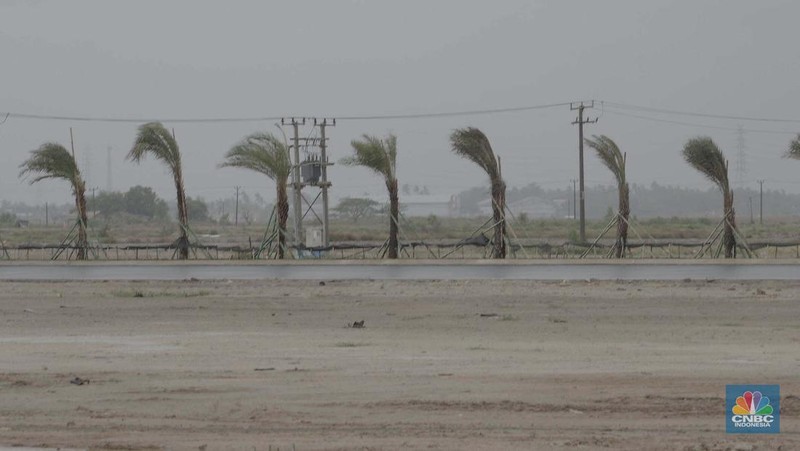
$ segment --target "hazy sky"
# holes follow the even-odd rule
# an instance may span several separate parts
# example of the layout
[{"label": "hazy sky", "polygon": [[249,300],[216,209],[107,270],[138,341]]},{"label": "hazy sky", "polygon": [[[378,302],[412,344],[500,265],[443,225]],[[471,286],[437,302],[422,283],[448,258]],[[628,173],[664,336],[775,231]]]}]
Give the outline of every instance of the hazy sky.
[{"label": "hazy sky", "polygon": [[[708,183],[681,160],[680,149],[688,137],[710,135],[728,155],[735,180],[739,137],[735,129],[742,125],[746,156],[745,186],[756,186],[755,179],[767,179],[765,187],[800,193],[800,163],[780,158],[795,132],[800,131],[800,54],[796,38],[800,1],[662,1],[400,0],[388,1],[206,1],[192,0],[68,1],[0,0],[0,112],[52,115],[142,118],[182,118],[370,115],[441,112],[538,105],[588,99],[681,111],[796,120],[787,122],[727,120],[627,110],[600,103],[589,114],[601,117],[586,133],[610,135],[628,155],[628,173],[632,182],[708,187]],[[452,155],[447,140],[452,129],[469,125],[481,127],[502,159],[504,176],[511,187],[536,182],[546,187],[566,187],[577,174],[577,132],[569,106],[525,112],[413,120],[342,120],[329,132],[332,157],[335,161],[351,152],[349,142],[363,133],[399,135],[399,182],[428,186],[436,194],[450,194],[488,182],[477,167]],[[136,124],[13,119],[0,126],[0,186],[2,198],[38,202],[69,201],[69,190],[64,182],[43,182],[32,187],[17,177],[18,167],[30,150],[51,139],[69,145],[69,127],[74,127],[77,155],[90,187],[107,188],[107,147],[112,147],[112,188],[121,190],[137,184],[151,185],[166,199],[174,199],[171,178],[153,161],[137,166],[123,160],[134,139]],[[275,185],[261,176],[234,169],[217,169],[225,150],[249,133],[260,130],[277,131],[271,122],[173,124],[183,153],[187,194],[212,199],[229,196],[237,184],[272,199]],[[330,169],[334,197],[381,191],[384,184],[365,169],[337,167]],[[587,151],[587,184],[611,183],[611,176]]]}]

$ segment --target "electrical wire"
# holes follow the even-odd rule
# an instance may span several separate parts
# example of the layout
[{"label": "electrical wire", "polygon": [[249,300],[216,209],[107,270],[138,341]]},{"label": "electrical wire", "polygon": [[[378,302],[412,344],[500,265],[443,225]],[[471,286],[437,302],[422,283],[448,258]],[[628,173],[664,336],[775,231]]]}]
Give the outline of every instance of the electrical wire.
[{"label": "electrical wire", "polygon": [[138,123],[156,122],[175,123],[212,123],[235,122],[249,122],[276,121],[281,119],[281,116],[269,117],[236,117],[214,118],[141,118],[107,117],[76,116],[62,115],[42,115],[7,112],[7,116],[14,119],[45,120],[65,121],[88,122]]},{"label": "electrical wire", "polygon": [[800,119],[771,118],[728,115],[693,112],[672,110],[634,105],[630,104],[607,101],[601,101],[609,106],[626,109],[665,114],[687,116],[703,117],[717,119],[764,122],[791,123],[800,123]]},{"label": "electrical wire", "polygon": [[[600,100],[600,118],[606,113],[649,121],[701,128],[778,135],[795,135],[795,132],[760,129],[743,129],[718,125],[711,125],[654,117],[653,114],[698,117],[713,119],[783,123],[800,123],[797,119],[772,118],[714,114],[656,108],[602,100]],[[275,122],[287,116],[186,118],[147,118],[53,115],[46,115],[6,112],[3,123],[10,119],[67,121],[86,122],[127,123],[162,122],[169,123],[231,123],[254,122]],[[409,119],[426,119],[514,113],[571,106],[574,102],[554,103],[514,107],[423,113],[399,114],[343,115],[332,116],[339,121],[396,120]]]},{"label": "electrical wire", "polygon": [[[18,119],[93,122],[139,123],[152,122],[177,123],[220,123],[277,121],[287,116],[241,117],[193,118],[145,118],[74,116],[66,115],[43,115],[7,112],[7,117]],[[355,121],[401,119],[415,119],[438,118],[521,112],[568,106],[570,102],[557,103],[505,108],[483,109],[428,113],[404,114],[379,114],[354,116],[336,115],[326,117],[334,117],[339,121]]]},{"label": "electrical wire", "polygon": [[740,131],[752,133],[756,133],[782,135],[795,135],[796,132],[774,130],[756,129],[751,129],[702,124],[678,121],[673,120],[641,115],[609,109],[610,104],[605,107],[605,113],[651,121],[686,126],[702,128],[735,131]]},{"label": "electrical wire", "polygon": [[472,110],[448,112],[428,113],[406,114],[364,115],[366,116],[334,116],[339,120],[372,120],[395,119],[419,119],[430,118],[451,117],[492,114],[519,112],[546,109],[571,105],[572,102],[557,103],[529,106],[502,108]]}]

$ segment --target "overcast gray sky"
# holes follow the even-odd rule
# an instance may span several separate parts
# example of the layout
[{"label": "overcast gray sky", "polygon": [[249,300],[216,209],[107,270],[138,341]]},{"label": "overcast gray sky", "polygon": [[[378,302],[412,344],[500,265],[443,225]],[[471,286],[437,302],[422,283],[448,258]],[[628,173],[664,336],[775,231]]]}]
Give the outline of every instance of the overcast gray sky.
[{"label": "overcast gray sky", "polygon": [[[338,116],[426,113],[538,105],[586,99],[606,100],[589,113],[600,122],[587,127],[587,134],[608,134],[628,153],[628,172],[632,182],[710,186],[682,162],[679,151],[687,138],[709,134],[729,156],[733,179],[737,162],[739,124],[745,129],[746,185],[755,187],[755,179],[767,179],[765,186],[800,193],[800,163],[779,158],[800,126],[800,55],[796,39],[800,2],[790,0],[670,1],[592,1],[454,0],[202,1],[0,0],[0,112],[52,115],[148,118],[262,117],[287,115]],[[451,154],[447,139],[451,129],[470,125],[482,128],[503,160],[505,176],[510,187],[536,182],[545,187],[566,187],[577,174],[577,130],[570,124],[575,115],[567,106],[524,112],[415,120],[342,120],[329,132],[333,160],[350,154],[349,142],[363,133],[399,135],[399,182],[429,186],[434,193],[449,194],[487,183],[479,169]],[[112,188],[122,190],[137,184],[153,186],[166,199],[174,199],[170,177],[153,161],[137,167],[123,159],[135,135],[136,124],[28,120],[13,117],[0,127],[2,198],[38,202],[69,202],[69,188],[62,182],[43,182],[31,188],[16,175],[28,152],[47,140],[69,145],[69,126],[74,128],[78,158],[91,186],[106,189],[106,148],[112,147]],[[275,188],[264,177],[233,169],[216,169],[226,149],[250,132],[275,129],[271,122],[173,125],[182,149],[188,195],[213,199],[230,195],[237,184],[271,199]],[[364,169],[335,166],[330,171],[335,198],[383,190],[381,181]],[[609,102],[680,111],[797,120],[793,122],[729,120],[665,114],[612,107]],[[611,176],[587,151],[587,184],[611,183]]]}]

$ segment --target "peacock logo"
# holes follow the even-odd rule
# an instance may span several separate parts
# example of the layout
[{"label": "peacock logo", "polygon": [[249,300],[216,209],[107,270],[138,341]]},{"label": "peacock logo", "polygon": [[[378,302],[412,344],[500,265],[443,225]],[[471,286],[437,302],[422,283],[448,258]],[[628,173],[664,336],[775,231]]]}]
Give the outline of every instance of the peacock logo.
[{"label": "peacock logo", "polygon": [[754,385],[726,385],[726,432],[731,433],[780,433],[780,386],[774,385],[752,384]]},{"label": "peacock logo", "polygon": [[762,394],[760,391],[745,391],[741,396],[737,397],[735,406],[733,407],[732,412],[735,415],[771,415],[773,412],[773,408],[770,404],[770,399]]}]

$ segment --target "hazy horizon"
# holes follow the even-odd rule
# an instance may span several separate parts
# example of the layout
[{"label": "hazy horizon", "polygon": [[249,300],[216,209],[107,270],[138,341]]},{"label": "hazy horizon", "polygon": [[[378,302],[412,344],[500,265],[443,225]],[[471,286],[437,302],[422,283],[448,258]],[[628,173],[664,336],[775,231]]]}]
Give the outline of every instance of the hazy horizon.
[{"label": "hazy horizon", "polygon": [[[728,156],[734,186],[757,187],[756,180],[765,179],[765,188],[800,193],[800,163],[781,158],[800,126],[797,52],[788,36],[800,11],[800,4],[790,1],[537,2],[533,1],[314,1],[280,2],[141,1],[133,2],[0,0],[0,53],[6,57],[0,91],[0,122],[6,113],[121,118],[207,118],[305,116],[328,117],[432,113],[540,105],[592,99],[599,101],[587,113],[600,121],[586,127],[586,134],[608,134],[627,152],[630,182],[706,188],[711,185],[681,160],[680,151],[688,137],[710,135]],[[547,188],[566,187],[578,174],[576,114],[566,106],[537,110],[467,116],[413,119],[342,120],[328,130],[333,162],[351,153],[349,142],[363,134],[398,134],[398,176],[401,184],[426,185],[435,194],[452,194],[487,182],[485,175],[474,165],[452,154],[447,139],[453,128],[476,125],[486,133],[501,161],[508,186],[522,186],[535,182]],[[38,203],[70,201],[69,186],[56,180],[30,185],[16,176],[29,151],[50,140],[69,146],[69,126],[74,130],[77,158],[90,187],[107,189],[107,147],[112,149],[111,189],[124,190],[134,185],[151,185],[163,199],[174,199],[173,184],[165,169],[151,159],[139,166],[123,160],[135,136],[137,123],[37,120],[12,117],[0,126],[0,146],[7,163],[0,167],[1,199]],[[274,197],[274,184],[265,177],[240,170],[216,168],[227,149],[252,131],[278,132],[272,122],[164,123],[174,128],[183,153],[187,195],[211,200],[230,196],[236,184],[269,200]],[[334,199],[382,190],[382,182],[365,169],[335,166],[330,171]],[[612,176],[587,148],[586,184],[612,184]],[[614,103],[678,111],[777,119],[781,121],[722,119],[630,109]],[[744,140],[746,175],[738,178],[740,135]]]}]

